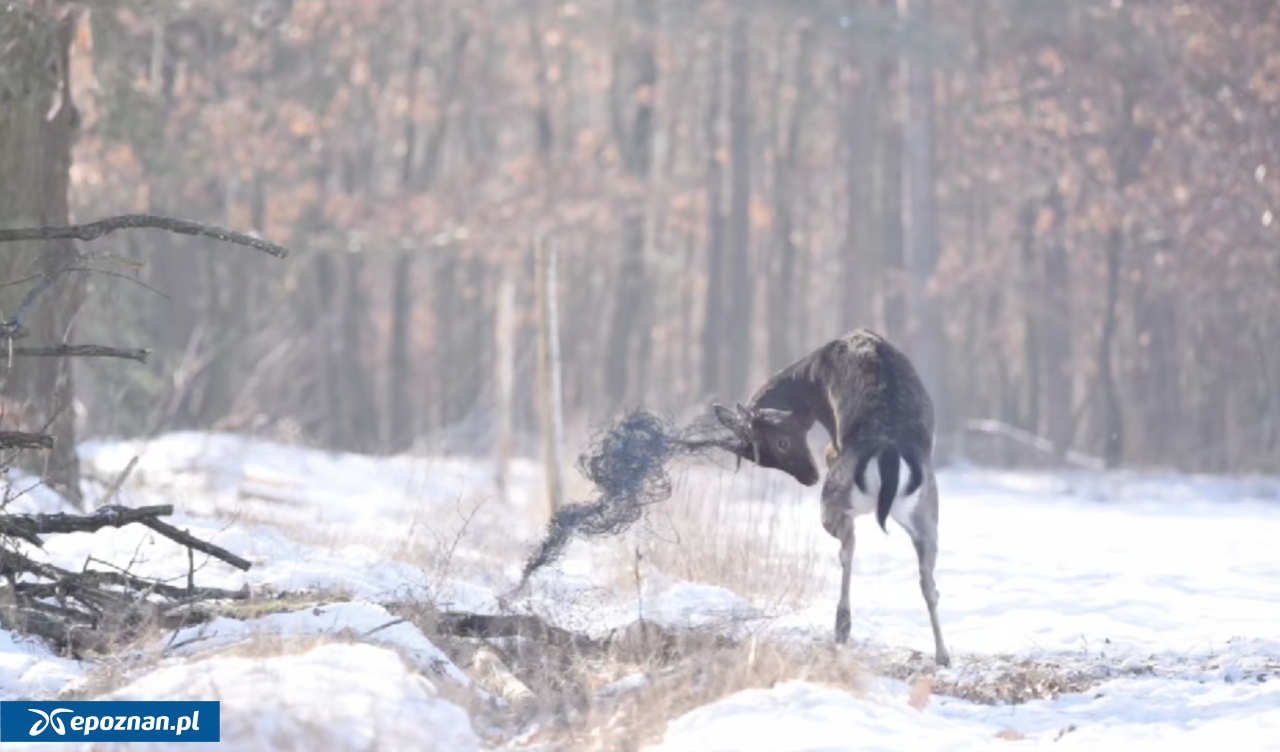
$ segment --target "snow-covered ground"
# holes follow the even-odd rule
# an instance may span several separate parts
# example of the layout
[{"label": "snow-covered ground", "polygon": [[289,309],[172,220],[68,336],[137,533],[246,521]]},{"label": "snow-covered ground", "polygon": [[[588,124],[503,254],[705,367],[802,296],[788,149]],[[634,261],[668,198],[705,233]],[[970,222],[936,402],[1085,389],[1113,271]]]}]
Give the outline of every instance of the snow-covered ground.
[{"label": "snow-covered ground", "polygon": [[[932,646],[912,548],[903,530],[860,520],[854,584],[854,645],[847,658],[867,666],[868,679],[855,688],[795,681],[731,695],[674,719],[653,751],[1004,749],[1007,745],[1126,749],[1280,749],[1280,481],[1194,478],[1169,474],[1034,474],[952,469],[942,473],[942,541],[937,573],[943,625],[955,665],[932,672]],[[224,618],[173,636],[113,690],[116,697],[202,697],[235,686],[224,702],[223,734],[244,749],[308,748],[279,741],[308,736],[326,716],[351,731],[350,748],[400,749],[404,739],[439,738],[442,749],[472,749],[504,742],[472,728],[456,698],[471,682],[425,635],[378,604],[423,597],[447,607],[493,613],[543,524],[537,468],[516,462],[510,498],[499,501],[486,463],[444,458],[371,458],[306,450],[224,435],[180,432],[149,442],[92,442],[81,448],[85,464],[97,477],[113,477],[137,454],[141,459],[118,501],[131,505],[174,503],[177,524],[255,562],[247,574],[207,561],[196,577],[200,584],[258,591],[320,590],[328,604],[244,621]],[[816,493],[769,472],[746,467],[739,473],[706,467],[681,470],[671,508],[714,510],[715,528],[655,509],[645,536],[574,544],[564,562],[537,577],[521,606],[563,626],[597,635],[644,617],[671,625],[709,625],[803,643],[828,640],[838,579],[836,544],[819,529]],[[797,601],[739,583],[729,572],[714,582],[691,582],[633,555],[636,546],[693,546],[717,536],[759,542],[759,555],[815,579]],[[89,552],[144,573],[186,578],[186,551],[143,530],[127,529],[48,537],[45,554],[52,562],[79,569]],[[55,657],[36,644],[0,631],[0,697],[50,696],[85,685],[99,668]],[[1065,695],[1017,704],[975,703],[988,686],[1014,674],[1027,682],[1063,680]],[[342,640],[271,655],[237,650],[257,639],[291,640],[329,634]],[[921,709],[910,703],[913,680],[932,674],[936,692]],[[59,500],[44,492],[18,504],[59,512]]]}]

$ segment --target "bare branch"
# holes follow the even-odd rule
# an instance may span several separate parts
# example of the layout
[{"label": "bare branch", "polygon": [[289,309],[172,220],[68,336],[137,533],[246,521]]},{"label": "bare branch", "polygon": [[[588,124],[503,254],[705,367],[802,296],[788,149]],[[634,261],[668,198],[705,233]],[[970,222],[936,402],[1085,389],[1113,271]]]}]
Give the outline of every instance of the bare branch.
[{"label": "bare branch", "polygon": [[0,229],[0,243],[37,240],[77,239],[84,241],[91,241],[121,229],[160,229],[187,235],[207,237],[252,248],[279,258],[287,258],[288,250],[283,247],[265,240],[242,233],[194,221],[153,215],[131,214],[111,217],[85,224],[60,227],[51,227]]},{"label": "bare branch", "polygon": [[199,539],[169,524],[151,517],[138,521],[146,526],[180,544],[207,554],[241,570],[246,572],[253,565],[248,561],[222,548]]},{"label": "bare branch", "polygon": [[13,347],[11,352],[14,356],[23,357],[107,357],[133,360],[144,364],[152,350],[144,348],[126,349],[98,345],[86,344],[84,345],[60,345],[48,347]]},{"label": "bare branch", "polygon": [[156,505],[133,509],[120,506],[102,507],[90,515],[52,514],[18,515],[9,515],[0,517],[0,529],[7,531],[24,531],[33,535],[38,534],[84,532],[92,532],[108,527],[118,527],[137,522],[144,522],[157,516],[172,514],[175,508],[171,505]]}]

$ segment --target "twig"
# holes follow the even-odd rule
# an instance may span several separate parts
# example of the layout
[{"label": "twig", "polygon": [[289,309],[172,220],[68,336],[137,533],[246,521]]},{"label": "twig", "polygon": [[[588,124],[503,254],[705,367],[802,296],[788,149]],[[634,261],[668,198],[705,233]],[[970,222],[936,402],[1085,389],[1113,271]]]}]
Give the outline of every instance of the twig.
[{"label": "twig", "polygon": [[0,243],[37,240],[76,239],[84,241],[91,241],[121,229],[160,229],[187,235],[207,237],[252,248],[279,258],[287,258],[288,249],[257,237],[194,221],[160,216],[140,214],[131,214],[111,217],[85,224],[55,227],[0,229]]},{"label": "twig", "polygon": [[140,455],[134,455],[124,468],[111,483],[104,495],[99,506],[103,507],[110,506],[139,461]]},{"label": "twig", "polygon": [[403,623],[407,622],[407,619],[403,618],[397,618],[365,632],[363,636],[368,637],[378,632]]},{"label": "twig", "polygon": [[141,363],[146,363],[148,357],[152,350],[148,349],[127,349],[89,344],[85,345],[60,345],[48,347],[11,347],[12,355],[22,357],[107,357],[134,360]]}]

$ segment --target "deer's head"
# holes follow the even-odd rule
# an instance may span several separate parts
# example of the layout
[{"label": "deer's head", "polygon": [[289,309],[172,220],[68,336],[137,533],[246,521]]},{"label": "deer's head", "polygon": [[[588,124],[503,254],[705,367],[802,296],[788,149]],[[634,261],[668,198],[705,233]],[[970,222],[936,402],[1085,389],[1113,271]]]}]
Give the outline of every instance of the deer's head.
[{"label": "deer's head", "polygon": [[733,410],[717,404],[712,406],[719,421],[733,432],[741,444],[735,449],[739,457],[749,459],[762,467],[778,469],[790,475],[803,485],[810,486],[817,484],[820,478],[818,469],[809,449],[806,438],[810,425],[789,411],[770,408],[748,408],[740,404]]}]

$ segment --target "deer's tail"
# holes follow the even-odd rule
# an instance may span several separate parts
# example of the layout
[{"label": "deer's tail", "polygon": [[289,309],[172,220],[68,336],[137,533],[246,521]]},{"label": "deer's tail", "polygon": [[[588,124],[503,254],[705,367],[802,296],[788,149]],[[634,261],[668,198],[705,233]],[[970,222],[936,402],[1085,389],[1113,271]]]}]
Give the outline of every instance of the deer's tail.
[{"label": "deer's tail", "polygon": [[877,521],[881,528],[887,533],[886,521],[899,490],[901,457],[896,447],[890,446],[881,451],[877,458],[880,484],[878,492],[876,515]]},{"label": "deer's tail", "polygon": [[[876,492],[876,519],[883,531],[887,532],[886,523],[893,505],[899,496],[906,497],[917,491],[923,483],[923,473],[919,461],[909,452],[904,453],[895,445],[884,446],[876,455],[866,458],[867,465],[874,460],[879,482]],[[860,486],[865,494],[868,490],[864,474],[859,474]],[[902,483],[902,471],[905,466],[907,475],[906,484]]]}]

